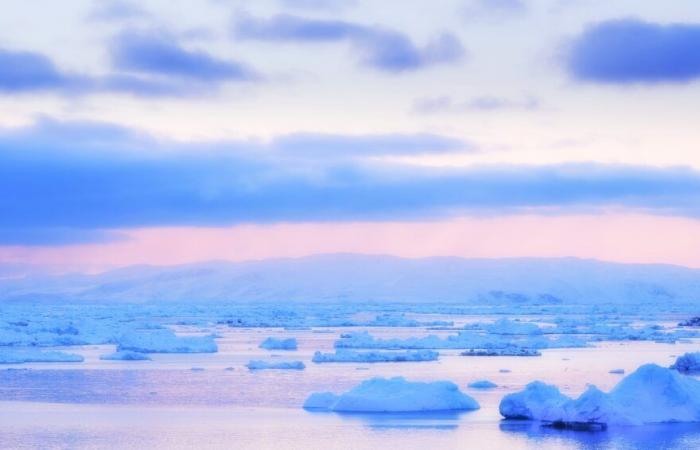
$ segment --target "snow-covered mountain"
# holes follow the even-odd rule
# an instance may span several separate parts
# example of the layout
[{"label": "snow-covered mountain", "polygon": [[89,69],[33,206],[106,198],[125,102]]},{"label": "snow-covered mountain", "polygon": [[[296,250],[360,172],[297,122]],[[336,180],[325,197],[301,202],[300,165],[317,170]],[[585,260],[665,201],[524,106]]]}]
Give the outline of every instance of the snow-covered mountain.
[{"label": "snow-covered mountain", "polygon": [[494,303],[552,302],[583,303],[691,302],[700,299],[700,270],[668,265],[635,265],[566,258],[468,259],[449,257],[410,259],[388,256],[344,254],[331,254],[292,259],[280,259],[245,262],[212,262],[175,266],[134,266],[95,275],[32,276],[20,279],[0,279],[0,300],[57,301],[278,301],[375,301]]}]

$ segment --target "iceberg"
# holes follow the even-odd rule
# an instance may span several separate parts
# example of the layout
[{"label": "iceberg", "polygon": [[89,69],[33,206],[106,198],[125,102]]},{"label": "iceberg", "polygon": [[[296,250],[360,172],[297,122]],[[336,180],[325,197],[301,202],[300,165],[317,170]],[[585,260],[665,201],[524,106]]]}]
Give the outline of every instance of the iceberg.
[{"label": "iceberg", "polygon": [[361,352],[344,349],[339,349],[334,353],[323,353],[316,351],[311,361],[317,363],[344,362],[362,362],[366,363],[389,362],[404,362],[433,361],[437,360],[439,356],[439,352],[428,350],[422,350],[399,352],[391,352],[373,351]]},{"label": "iceberg", "polygon": [[156,330],[138,331],[123,335],[118,340],[117,347],[117,351],[132,351],[142,353],[212,353],[217,352],[218,348],[212,336],[178,336],[172,331],[168,329],[154,329]]},{"label": "iceberg", "polygon": [[691,353],[687,353],[677,358],[675,362],[670,368],[682,373],[692,375],[696,374],[700,374],[700,352],[695,352]]},{"label": "iceberg", "polygon": [[494,383],[488,380],[479,380],[471,382],[468,385],[469,388],[478,389],[492,389],[497,387],[497,384]]},{"label": "iceberg", "polygon": [[297,342],[296,338],[290,338],[282,339],[271,337],[267,337],[258,347],[269,350],[297,350]]},{"label": "iceberg", "polygon": [[304,404],[304,408],[308,409],[338,412],[373,413],[424,412],[473,410],[479,409],[479,404],[471,397],[461,392],[456,384],[449,381],[421,382],[406,381],[402,376],[388,379],[382,378],[374,378],[363,382],[351,390],[340,395],[327,392],[311,394]]},{"label": "iceberg", "polygon": [[56,351],[44,351],[33,348],[14,348],[0,347],[0,364],[13,364],[39,362],[81,362],[85,359],[80,355]]},{"label": "iceberg", "polygon": [[270,362],[259,360],[252,360],[245,366],[250,370],[282,369],[285,370],[301,370],[305,369],[305,364],[300,361],[290,361]]},{"label": "iceberg", "polygon": [[573,399],[562,394],[557,387],[537,381],[527,385],[523,391],[507,395],[502,400],[499,406],[500,413],[507,419],[537,420],[548,426],[579,429],[604,428],[610,425],[636,425],[673,422],[700,422],[700,381],[681,374],[676,371],[653,364],[646,364],[624,378],[608,394],[591,385],[578,399]]},{"label": "iceberg", "polygon": [[118,351],[113,353],[100,356],[100,360],[111,360],[132,361],[151,360],[151,358],[146,354],[138,352],[126,350],[124,351]]}]

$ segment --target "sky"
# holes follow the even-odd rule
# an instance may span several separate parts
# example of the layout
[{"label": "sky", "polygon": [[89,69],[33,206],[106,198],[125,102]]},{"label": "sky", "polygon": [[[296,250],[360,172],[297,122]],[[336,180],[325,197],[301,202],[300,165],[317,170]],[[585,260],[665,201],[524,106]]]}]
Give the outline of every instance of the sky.
[{"label": "sky", "polygon": [[98,271],[134,264],[177,264],[216,259],[235,261],[338,252],[376,253],[413,257],[448,255],[471,257],[569,256],[635,263],[670,263],[700,268],[700,14],[696,0],[641,1],[637,0],[383,0],[93,0],[5,0],[0,18],[0,269],[33,267],[54,271]]}]

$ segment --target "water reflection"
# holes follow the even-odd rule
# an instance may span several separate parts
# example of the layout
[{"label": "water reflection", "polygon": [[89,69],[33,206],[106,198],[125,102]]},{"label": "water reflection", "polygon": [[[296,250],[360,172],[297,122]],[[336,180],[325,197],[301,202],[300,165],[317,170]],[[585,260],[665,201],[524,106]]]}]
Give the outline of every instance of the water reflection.
[{"label": "water reflection", "polygon": [[683,424],[679,423],[622,427],[612,427],[602,431],[585,431],[563,430],[542,426],[536,422],[524,421],[502,421],[499,425],[499,429],[506,434],[521,435],[529,441],[549,446],[557,446],[569,448],[594,449],[666,449],[671,448],[685,449],[700,448],[700,423]]},{"label": "water reflection", "polygon": [[441,411],[439,412],[417,412],[395,413],[339,413],[338,416],[345,420],[362,422],[367,427],[373,429],[425,429],[452,430],[458,428],[461,416],[470,412],[466,411],[461,412],[455,411]]}]

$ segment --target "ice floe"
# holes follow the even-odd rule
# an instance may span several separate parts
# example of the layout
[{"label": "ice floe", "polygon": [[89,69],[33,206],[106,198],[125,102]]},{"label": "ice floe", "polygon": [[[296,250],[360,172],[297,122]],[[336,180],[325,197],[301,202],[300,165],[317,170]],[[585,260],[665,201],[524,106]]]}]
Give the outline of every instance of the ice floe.
[{"label": "ice floe", "polygon": [[377,351],[369,351],[361,352],[345,349],[339,349],[334,353],[323,353],[316,351],[311,361],[317,363],[344,362],[362,362],[367,363],[390,362],[404,362],[433,361],[437,360],[439,356],[439,352],[428,350],[421,350],[397,352]]},{"label": "ice floe", "polygon": [[341,412],[373,413],[380,412],[424,412],[474,410],[479,408],[479,404],[471,397],[460,391],[457,385],[449,381],[421,382],[408,381],[401,377],[387,378],[374,378],[363,382],[354,388],[342,394],[338,395],[329,392],[315,393],[308,397],[303,408],[318,410]]},{"label": "ice floe", "polygon": [[282,338],[268,337],[259,345],[259,349],[260,348],[271,350],[296,350],[298,345],[296,338]]},{"label": "ice floe", "polygon": [[101,360],[111,360],[132,361],[151,360],[151,357],[144,353],[127,350],[123,350],[108,354],[102,355],[100,357]]},{"label": "ice floe", "polygon": [[478,389],[492,389],[497,387],[497,384],[489,380],[475,380],[477,381],[470,382],[468,385],[469,388]]},{"label": "ice floe", "polygon": [[248,369],[253,370],[282,369],[280,370],[301,370],[305,369],[305,364],[301,361],[279,361],[271,362],[260,360],[251,360],[246,366]]},{"label": "ice floe", "polygon": [[40,362],[81,362],[85,359],[80,355],[58,351],[45,351],[35,348],[22,348],[0,347],[0,364],[14,364]]},{"label": "ice floe", "polygon": [[136,331],[131,333],[125,334],[118,338],[117,351],[124,351],[128,350],[143,353],[212,353],[218,350],[217,345],[212,336],[177,336],[173,331],[166,329],[158,329],[154,330]]},{"label": "ice floe", "polygon": [[693,352],[691,353],[687,353],[677,358],[674,364],[670,368],[682,373],[687,374],[700,374],[700,352]]}]

